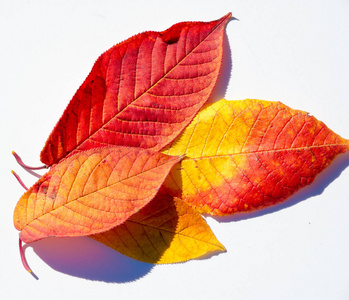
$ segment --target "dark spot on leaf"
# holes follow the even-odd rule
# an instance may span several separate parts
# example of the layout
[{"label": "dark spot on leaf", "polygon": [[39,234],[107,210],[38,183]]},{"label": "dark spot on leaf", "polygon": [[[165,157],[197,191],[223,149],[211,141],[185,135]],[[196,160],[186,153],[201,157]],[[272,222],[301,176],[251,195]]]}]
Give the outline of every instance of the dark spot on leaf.
[{"label": "dark spot on leaf", "polygon": [[40,186],[40,191],[38,191],[46,195],[47,193],[48,188],[48,184],[49,183],[45,182]]},{"label": "dark spot on leaf", "polygon": [[57,192],[57,188],[55,187],[48,196],[48,197],[52,199],[52,200],[56,198]]},{"label": "dark spot on leaf", "polygon": [[161,35],[163,41],[168,44],[173,44],[177,43],[180,37],[181,30],[175,29],[169,28],[171,29],[162,34]]}]

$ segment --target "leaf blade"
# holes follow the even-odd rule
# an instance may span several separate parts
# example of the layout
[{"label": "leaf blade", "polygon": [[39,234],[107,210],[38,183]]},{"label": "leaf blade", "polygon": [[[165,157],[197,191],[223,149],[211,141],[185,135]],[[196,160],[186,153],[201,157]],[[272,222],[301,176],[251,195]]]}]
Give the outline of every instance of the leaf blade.
[{"label": "leaf blade", "polygon": [[73,152],[111,145],[122,145],[159,150],[175,138],[190,121],[210,96],[220,70],[224,28],[232,15],[228,14],[221,19],[210,22],[185,22],[176,24],[164,32],[146,32],[135,36],[113,47],[100,56],[89,75],[74,96],[50,135],[41,153],[41,161],[48,165],[52,165]]},{"label": "leaf blade", "polygon": [[311,183],[318,174],[327,167],[338,154],[349,150],[349,141],[342,138],[330,130],[326,125],[304,112],[292,109],[278,102],[255,100],[248,99],[243,101],[230,101],[222,100],[212,105],[208,105],[197,115],[193,121],[177,139],[162,151],[172,155],[186,152],[186,157],[179,165],[174,167],[164,185],[170,193],[185,200],[201,212],[216,215],[228,215],[233,213],[249,211],[265,207],[283,201],[302,187]]},{"label": "leaf blade", "polygon": [[69,157],[53,167],[21,197],[15,209],[14,216],[14,223],[16,228],[21,231],[21,239],[27,243],[49,236],[63,237],[68,236],[83,236],[107,230],[121,223],[144,206],[154,197],[172,166],[182,158],[172,157],[148,150],[126,147],[108,147],[88,150]]},{"label": "leaf blade", "polygon": [[90,236],[92,238],[121,253],[130,257],[144,262],[156,264],[178,263],[201,257],[205,255],[225,251],[224,246],[218,241],[205,221],[199,214],[183,201],[160,192],[151,202],[136,214],[132,216],[124,223],[108,231]]}]

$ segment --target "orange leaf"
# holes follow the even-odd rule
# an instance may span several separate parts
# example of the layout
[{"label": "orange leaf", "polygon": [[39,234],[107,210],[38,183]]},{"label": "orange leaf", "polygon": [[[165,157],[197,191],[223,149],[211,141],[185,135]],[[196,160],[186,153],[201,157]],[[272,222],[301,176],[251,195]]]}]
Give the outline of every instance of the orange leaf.
[{"label": "orange leaf", "polygon": [[78,153],[64,160],[59,164],[54,166],[35,184],[21,197],[15,209],[14,216],[15,228],[21,231],[21,239],[27,243],[49,236],[63,237],[68,236],[84,236],[105,231],[122,223],[132,215],[137,212],[153,198],[173,165],[181,159],[177,157],[172,157],[145,149],[124,147],[110,147],[93,149]]},{"label": "orange leaf", "polygon": [[195,207],[198,211],[215,215],[223,215],[246,211],[250,211],[277,203],[287,198],[301,188],[311,183],[318,174],[329,165],[337,155],[349,150],[349,141],[342,138],[333,132],[325,125],[305,112],[292,109],[278,102],[273,102],[247,99],[243,101],[230,101],[222,100],[206,107],[200,111],[193,121],[176,140],[162,152],[171,155],[187,155],[180,164],[174,167],[164,185],[169,192],[175,196],[180,197]]},{"label": "orange leaf", "polygon": [[73,152],[113,145],[120,145],[159,150],[168,144],[187,126],[209,97],[216,83],[221,64],[223,49],[223,35],[225,26],[231,17],[230,13],[218,20],[209,22],[187,22],[179,23],[162,32],[143,32],[113,47],[101,55],[97,60],[88,76],[74,96],[50,135],[41,153],[41,161],[48,165],[54,164]]},{"label": "orange leaf", "polygon": [[182,200],[160,193],[146,206],[137,213],[132,216],[124,223],[108,231],[90,236],[94,239],[104,244],[125,255],[144,262],[160,264],[181,262],[200,257],[208,253],[212,253],[225,250],[224,246],[218,241],[205,221],[198,212],[194,210]]}]

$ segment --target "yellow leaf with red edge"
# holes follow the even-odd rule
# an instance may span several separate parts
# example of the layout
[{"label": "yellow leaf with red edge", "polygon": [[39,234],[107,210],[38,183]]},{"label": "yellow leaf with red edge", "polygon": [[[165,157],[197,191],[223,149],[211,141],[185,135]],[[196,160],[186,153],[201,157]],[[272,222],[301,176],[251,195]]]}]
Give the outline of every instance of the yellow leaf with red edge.
[{"label": "yellow leaf with red edge", "polygon": [[50,236],[60,237],[75,236],[84,236],[106,231],[122,223],[153,199],[172,166],[179,161],[181,157],[171,157],[160,153],[138,148],[116,146],[112,147],[92,149],[75,154],[55,165],[43,176],[21,197],[14,211],[14,225],[20,232],[20,238],[27,243]]},{"label": "yellow leaf with red edge", "polygon": [[345,152],[349,149],[349,141],[340,137],[332,131],[324,124],[305,112],[292,109],[279,102],[275,102],[247,99],[243,101],[228,101],[224,99],[211,105],[206,105],[178,138],[162,151],[169,155],[186,155],[180,164],[176,165],[170,173],[164,184],[167,191],[173,195],[181,198],[189,203],[202,213],[209,213],[215,215],[226,215],[238,212],[250,211],[272,205],[284,200],[301,188],[311,183],[318,174],[329,165],[338,154]]},{"label": "yellow leaf with red edge", "polygon": [[202,216],[181,199],[175,198],[165,194],[159,193],[153,200],[137,213],[132,216],[124,223],[108,231],[90,236],[94,239],[108,246],[121,253],[130,257],[144,262],[160,264],[182,262],[201,257],[205,255],[225,251],[224,246],[219,242]]}]

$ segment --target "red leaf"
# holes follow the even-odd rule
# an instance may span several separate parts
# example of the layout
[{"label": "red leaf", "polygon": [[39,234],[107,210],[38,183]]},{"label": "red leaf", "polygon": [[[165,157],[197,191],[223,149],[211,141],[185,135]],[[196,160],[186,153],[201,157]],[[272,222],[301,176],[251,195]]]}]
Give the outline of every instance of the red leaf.
[{"label": "red leaf", "polygon": [[162,32],[143,32],[111,48],[99,57],[88,76],[76,93],[49,137],[41,153],[41,161],[48,165],[52,165],[73,152],[109,145],[122,145],[159,150],[171,142],[187,125],[210,96],[215,85],[221,67],[223,35],[225,26],[231,17],[230,13],[220,19],[210,22],[187,22],[179,23]]}]

